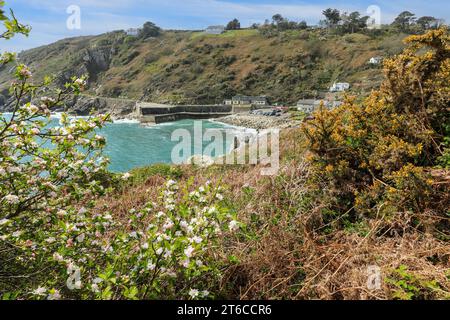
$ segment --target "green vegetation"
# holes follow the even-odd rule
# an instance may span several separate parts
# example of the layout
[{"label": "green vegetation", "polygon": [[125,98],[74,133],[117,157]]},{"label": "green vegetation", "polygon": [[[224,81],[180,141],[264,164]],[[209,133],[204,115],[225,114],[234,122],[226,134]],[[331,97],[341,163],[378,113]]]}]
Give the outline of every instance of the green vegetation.
[{"label": "green vegetation", "polygon": [[150,37],[158,37],[161,33],[161,29],[152,22],[146,22],[145,24],[144,22],[143,28],[140,30],[139,37],[146,39]]},{"label": "green vegetation", "polygon": [[234,19],[228,23],[226,29],[227,30],[237,30],[241,29],[241,25],[238,19]]},{"label": "green vegetation", "polygon": [[[106,141],[94,132],[108,120],[108,116],[72,120],[63,114],[60,127],[47,128],[49,113],[72,94],[79,94],[87,85],[85,77],[73,77],[62,89],[50,90],[51,78],[40,83],[25,64],[16,64],[12,90],[17,94],[12,117],[0,119],[0,298],[5,299],[399,299],[448,299],[450,294],[448,246],[450,240],[449,209],[450,202],[448,154],[449,142],[450,50],[448,29],[443,28],[407,38],[403,52],[384,63],[384,83],[367,97],[348,97],[344,105],[334,110],[320,110],[303,127],[283,131],[280,143],[280,170],[276,176],[261,176],[263,164],[201,167],[159,165],[137,169],[123,175],[114,175],[105,170],[107,162],[100,153]],[[160,50],[152,51],[148,64],[160,63],[173,72],[181,65],[185,68],[221,68],[196,61],[194,53],[229,62],[227,68],[237,63],[231,56],[238,56],[242,50],[225,41],[210,43],[209,38],[192,40],[189,34],[169,33],[148,41],[177,41],[174,51],[180,54],[177,67]],[[63,42],[54,45],[66,47],[113,43],[117,51],[110,61],[117,69],[143,61],[147,42],[136,40],[138,44],[129,52],[123,33]],[[298,59],[290,61],[292,67],[316,61],[329,47],[314,37],[297,53]],[[247,59],[262,62],[265,73],[273,72],[277,67],[269,64],[264,50],[274,50],[269,39]],[[10,27],[4,38],[30,30],[0,12],[0,19]],[[359,41],[374,44],[352,34],[350,39],[334,40],[358,57]],[[368,271],[373,265],[380,269],[381,287],[372,289],[367,286]],[[330,60],[321,71],[322,82],[336,75]],[[0,64],[12,63],[15,56],[5,53]],[[43,90],[48,95],[36,106],[29,102],[42,95]],[[251,42],[241,40],[240,47],[256,49]],[[280,55],[272,58],[277,63],[284,58]],[[30,52],[36,56],[42,54],[41,49]],[[95,73],[99,82],[105,74]],[[100,47],[92,46],[89,55]],[[48,149],[43,141],[54,146]]]},{"label": "green vegetation", "polygon": [[[388,57],[401,51],[403,47],[402,40],[406,34],[382,29],[379,33],[362,31],[358,33],[348,34],[343,37],[326,29],[304,28],[298,25],[284,28],[285,21],[283,17],[276,17],[275,22],[252,29],[230,30],[220,35],[211,35],[200,32],[178,31],[157,31],[158,35],[133,37],[119,31],[92,37],[81,37],[62,40],[50,45],[26,51],[19,58],[31,68],[36,79],[42,79],[46,75],[54,75],[57,85],[62,86],[72,75],[81,76],[88,73],[89,78],[87,94],[103,96],[136,99],[164,103],[218,103],[236,94],[269,95],[273,102],[294,106],[299,99],[313,97],[320,91],[326,91],[337,80],[351,83],[353,92],[359,95],[367,95],[380,84],[382,77],[381,67],[368,66],[369,58],[376,56]],[[8,72],[12,66],[0,68],[0,93],[7,97],[7,88],[12,76]],[[158,27],[152,25],[151,30]]]},{"label": "green vegetation", "polygon": [[[349,13],[347,12],[341,12],[336,9],[329,8],[322,12],[326,19],[320,22],[332,32],[343,35],[343,34],[359,32],[371,33],[380,34],[380,28],[373,29],[368,27],[369,16],[363,16],[357,11]],[[444,25],[444,20],[429,16],[421,17],[417,19],[414,13],[408,11],[404,11],[398,15],[391,25],[387,25],[381,26],[381,32],[398,31],[410,34],[417,34],[425,32],[429,30],[437,29]]]}]

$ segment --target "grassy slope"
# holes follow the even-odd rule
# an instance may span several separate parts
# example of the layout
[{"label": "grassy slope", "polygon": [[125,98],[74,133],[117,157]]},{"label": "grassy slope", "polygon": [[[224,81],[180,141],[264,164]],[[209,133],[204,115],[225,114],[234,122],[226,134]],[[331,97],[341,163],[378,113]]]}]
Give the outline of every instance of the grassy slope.
[{"label": "grassy slope", "polygon": [[[274,102],[293,104],[303,96],[310,96],[321,90],[326,90],[334,80],[351,82],[356,93],[366,93],[379,84],[381,77],[380,69],[367,66],[369,58],[376,55],[388,55],[400,51],[402,35],[383,36],[372,39],[364,35],[350,35],[343,37],[331,36],[324,38],[316,31],[287,31],[274,38],[265,38],[255,30],[240,30],[218,35],[208,35],[198,32],[165,32],[162,36],[139,42],[119,31],[94,37],[85,37],[62,40],[54,44],[27,51],[21,55],[22,61],[31,65],[37,79],[46,74],[56,74],[61,71],[67,77],[72,74],[90,73],[91,81],[90,93],[105,96],[131,98],[159,102],[186,103],[211,103],[220,102],[225,98],[237,93],[250,94],[264,94],[273,97]],[[86,66],[84,59],[88,50],[107,59],[106,69],[95,64]],[[0,72],[0,88],[6,85],[8,78],[7,68]]]}]

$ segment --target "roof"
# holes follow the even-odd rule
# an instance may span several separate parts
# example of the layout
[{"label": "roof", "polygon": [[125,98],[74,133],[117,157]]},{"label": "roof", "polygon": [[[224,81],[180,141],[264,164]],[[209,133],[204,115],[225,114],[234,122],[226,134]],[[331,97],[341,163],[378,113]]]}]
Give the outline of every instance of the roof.
[{"label": "roof", "polygon": [[237,95],[232,98],[234,100],[267,100],[267,97],[265,96],[249,96],[241,95]]}]

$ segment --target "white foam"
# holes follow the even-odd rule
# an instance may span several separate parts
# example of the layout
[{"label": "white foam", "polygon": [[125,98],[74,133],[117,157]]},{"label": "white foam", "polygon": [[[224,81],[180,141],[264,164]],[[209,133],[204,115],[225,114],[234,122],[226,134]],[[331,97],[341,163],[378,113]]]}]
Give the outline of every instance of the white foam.
[{"label": "white foam", "polygon": [[[65,113],[61,112],[58,112],[56,113],[52,113],[50,116],[50,118],[57,119],[61,119],[63,114]],[[69,115],[68,118],[71,119],[87,119],[90,117],[88,116],[75,116]]]},{"label": "white foam", "polygon": [[119,119],[113,120],[113,123],[116,124],[139,124],[140,122],[138,120],[134,119],[130,119],[124,118],[126,119]]}]

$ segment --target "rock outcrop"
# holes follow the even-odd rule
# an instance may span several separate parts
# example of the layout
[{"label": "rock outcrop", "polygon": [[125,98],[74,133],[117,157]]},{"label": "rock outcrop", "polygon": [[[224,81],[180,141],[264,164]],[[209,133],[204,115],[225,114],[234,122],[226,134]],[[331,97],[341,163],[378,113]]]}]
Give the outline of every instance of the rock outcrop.
[{"label": "rock outcrop", "polygon": [[66,103],[65,110],[69,112],[74,114],[83,116],[88,115],[92,112],[97,114],[100,113],[107,113],[111,114],[114,119],[121,119],[126,118],[133,119],[136,117],[135,112],[136,105],[136,101],[132,100],[112,98],[97,97],[93,97],[82,95],[76,96]]}]

